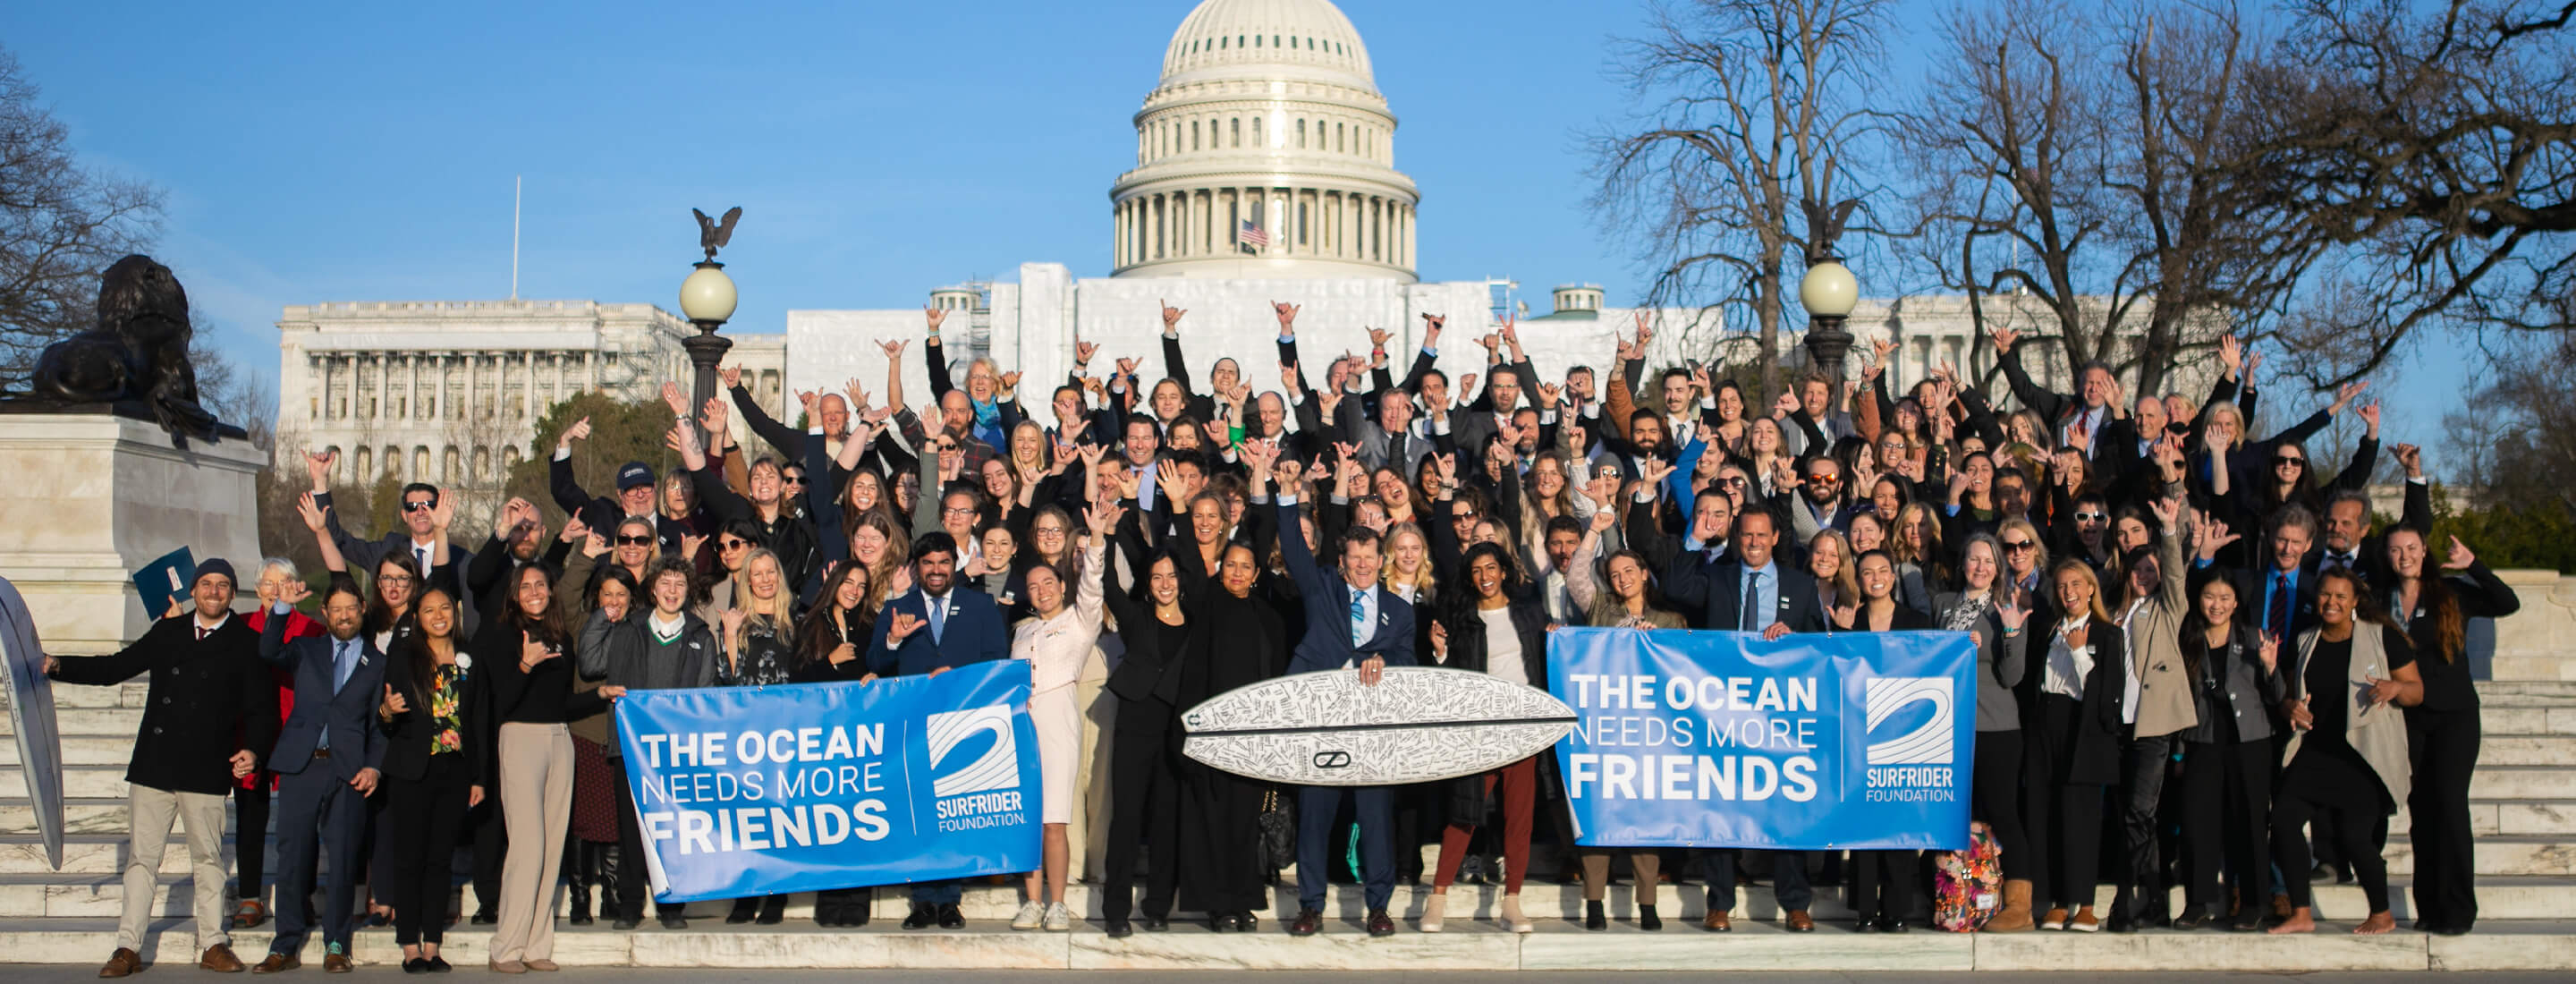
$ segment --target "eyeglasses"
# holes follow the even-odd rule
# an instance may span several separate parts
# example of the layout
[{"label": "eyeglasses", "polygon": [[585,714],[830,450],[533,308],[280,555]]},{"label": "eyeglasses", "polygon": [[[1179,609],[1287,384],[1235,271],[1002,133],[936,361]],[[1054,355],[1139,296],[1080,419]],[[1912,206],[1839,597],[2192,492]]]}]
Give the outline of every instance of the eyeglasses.
[{"label": "eyeglasses", "polygon": [[978,511],[973,507],[948,507],[943,509],[943,513],[947,515],[973,515]]},{"label": "eyeglasses", "polygon": [[408,584],[416,579],[410,575],[399,573],[381,574],[377,579],[381,584]]},{"label": "eyeglasses", "polygon": [[2273,464],[2277,467],[2288,466],[2304,468],[2306,462],[2303,458],[2292,455],[2281,455],[2275,457]]},{"label": "eyeglasses", "polygon": [[2090,511],[2079,511],[2073,514],[2075,519],[2082,522],[2101,522],[2108,518],[2106,513]]},{"label": "eyeglasses", "polygon": [[405,501],[402,507],[405,512],[428,512],[435,508],[434,502],[426,499],[421,501]]},{"label": "eyeglasses", "polygon": [[623,546],[645,546],[653,543],[655,539],[652,535],[624,535],[620,534],[614,539],[617,544]]},{"label": "eyeglasses", "polygon": [[2007,551],[2016,553],[2028,551],[2035,548],[2035,543],[2031,541],[2007,541],[2003,544]]}]

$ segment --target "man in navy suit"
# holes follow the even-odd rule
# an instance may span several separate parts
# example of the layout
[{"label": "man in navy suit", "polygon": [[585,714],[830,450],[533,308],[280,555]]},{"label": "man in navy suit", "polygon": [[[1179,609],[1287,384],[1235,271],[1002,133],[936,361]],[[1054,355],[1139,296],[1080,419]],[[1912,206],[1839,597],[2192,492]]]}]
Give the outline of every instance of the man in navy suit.
[{"label": "man in navy suit", "polygon": [[299,950],[313,922],[309,902],[319,844],[327,841],[331,854],[322,926],[326,972],[348,972],[355,886],[364,868],[363,842],[368,818],[365,800],[376,789],[385,744],[374,715],[384,689],[385,656],[360,634],[366,604],[352,580],[335,576],[323,597],[327,636],[285,641],[286,612],[310,592],[300,584],[288,585],[274,606],[260,640],[260,657],[292,673],[296,699],[271,756],[272,770],[279,774],[276,832],[279,850],[278,930],[268,956],[253,969],[259,974],[290,970],[300,965]]},{"label": "man in navy suit", "polygon": [[[1289,674],[1356,669],[1363,684],[1376,685],[1385,666],[1413,666],[1414,613],[1410,604],[1379,585],[1380,536],[1368,527],[1356,527],[1341,535],[1339,572],[1323,571],[1300,535],[1280,536],[1283,558],[1300,591],[1308,626],[1287,667]],[[1334,821],[1346,793],[1353,799],[1359,833],[1369,935],[1386,937],[1395,931],[1388,910],[1395,873],[1392,790],[1386,787],[1303,787],[1299,792],[1298,884],[1301,910],[1289,929],[1294,936],[1310,936],[1321,929]],[[1299,530],[1299,514],[1293,495],[1278,497],[1279,529]]]},{"label": "man in navy suit", "polygon": [[[1673,604],[1701,612],[1706,629],[1758,632],[1769,641],[1793,632],[1822,632],[1827,624],[1811,573],[1782,563],[1774,554],[1783,520],[1772,507],[1748,503],[1745,512],[1735,519],[1729,544],[1733,560],[1707,568],[1701,562],[1702,543],[1694,534],[1669,566],[1664,588]],[[1784,925],[1793,932],[1812,932],[1812,890],[1807,880],[1804,851],[1772,851],[1775,896],[1784,913]],[[1731,931],[1737,849],[1720,848],[1706,858],[1710,899],[1703,927],[1714,931]]]},{"label": "man in navy suit", "polygon": [[[957,666],[1009,658],[1009,643],[1005,625],[996,603],[983,592],[957,586],[954,569],[959,546],[947,532],[934,530],[913,542],[913,589],[888,602],[874,632],[864,661],[870,670],[863,682],[882,676],[933,676]],[[964,920],[958,906],[963,893],[956,881],[915,882],[912,891],[912,911],[902,924],[905,929],[925,929],[935,923],[945,929],[962,928]]]}]

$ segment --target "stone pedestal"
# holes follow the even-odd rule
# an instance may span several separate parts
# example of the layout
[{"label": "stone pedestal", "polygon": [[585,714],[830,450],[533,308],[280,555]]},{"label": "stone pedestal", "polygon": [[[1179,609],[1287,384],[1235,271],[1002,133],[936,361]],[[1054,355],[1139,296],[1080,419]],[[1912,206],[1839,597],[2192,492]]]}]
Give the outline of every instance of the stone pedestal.
[{"label": "stone pedestal", "polygon": [[160,613],[146,611],[131,583],[131,572],[183,545],[198,558],[224,557],[247,579],[256,577],[259,563],[256,476],[266,457],[246,441],[230,438],[214,443],[191,440],[186,451],[173,448],[171,437],[152,422],[102,413],[0,413],[0,572],[19,589],[33,613],[46,650],[63,654],[107,653],[140,636]]}]

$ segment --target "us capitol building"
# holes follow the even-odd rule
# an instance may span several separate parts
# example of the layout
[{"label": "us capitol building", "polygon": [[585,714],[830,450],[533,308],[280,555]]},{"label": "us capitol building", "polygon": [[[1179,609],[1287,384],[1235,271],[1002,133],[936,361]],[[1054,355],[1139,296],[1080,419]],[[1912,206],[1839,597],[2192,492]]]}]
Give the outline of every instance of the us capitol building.
[{"label": "us capitol building", "polygon": [[[1235,357],[1257,390],[1276,387],[1273,300],[1303,305],[1297,328],[1312,379],[1335,353],[1368,351],[1367,327],[1393,331],[1392,353],[1417,347],[1423,312],[1447,317],[1439,362],[1452,374],[1483,371],[1484,350],[1473,341],[1527,305],[1507,278],[1425,282],[1416,275],[1420,188],[1396,167],[1397,123],[1357,29],[1329,0],[1204,0],[1184,17],[1164,52],[1159,78],[1134,116],[1135,162],[1109,185],[1109,277],[1079,277],[1063,262],[1023,262],[1013,278],[936,287],[928,304],[952,312],[944,332],[951,361],[985,355],[1033,380],[1060,380],[1071,365],[1075,339],[1102,344],[1095,375],[1134,355],[1145,373],[1159,373],[1160,303],[1188,310],[1181,332],[1195,380],[1216,357]],[[286,307],[280,321],[280,463],[305,448],[339,448],[344,483],[386,474],[476,489],[492,489],[533,440],[532,423],[552,402],[586,389],[642,400],[690,371],[678,341],[695,329],[653,304],[573,301],[327,303]],[[922,336],[922,311],[908,308],[790,310],[783,335],[738,334],[728,359],[774,414],[794,389],[836,390],[851,377],[879,390],[886,368],[876,340]],[[1943,360],[1982,370],[1992,356],[1975,338],[1963,297],[1914,297],[1863,301],[1849,320],[1856,336],[1901,341],[1890,385],[1906,386]],[[1551,310],[1523,320],[1523,342],[1542,375],[1606,361],[1633,318],[1594,283],[1568,283],[1551,291]],[[1713,311],[1678,308],[1652,312],[1658,333],[1650,365],[1673,363],[1686,343],[1697,358],[1751,341],[1725,332]],[[2001,296],[1987,300],[1990,322],[2032,325],[2038,311]],[[929,394],[916,345],[907,352],[907,395],[921,401]]]}]

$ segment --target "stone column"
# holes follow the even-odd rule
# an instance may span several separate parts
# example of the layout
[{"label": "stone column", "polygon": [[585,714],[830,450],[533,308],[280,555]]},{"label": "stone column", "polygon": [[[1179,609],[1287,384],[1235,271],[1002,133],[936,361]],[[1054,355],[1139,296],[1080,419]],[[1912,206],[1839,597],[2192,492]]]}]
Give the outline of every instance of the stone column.
[{"label": "stone column", "polygon": [[532,351],[522,353],[524,368],[521,399],[523,420],[533,420],[537,412],[535,404],[536,384],[536,353]]}]

